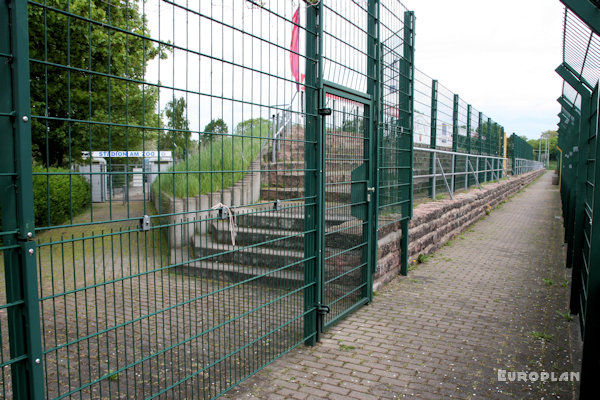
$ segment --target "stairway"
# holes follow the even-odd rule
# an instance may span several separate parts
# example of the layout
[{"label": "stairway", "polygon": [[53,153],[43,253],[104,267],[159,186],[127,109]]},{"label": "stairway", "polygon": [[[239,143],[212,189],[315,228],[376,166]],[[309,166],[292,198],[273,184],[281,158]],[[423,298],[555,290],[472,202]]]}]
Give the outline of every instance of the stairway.
[{"label": "stairway", "polygon": [[[201,269],[203,276],[229,282],[240,282],[252,279],[258,282],[267,281],[272,285],[274,280],[281,287],[288,289],[300,288],[305,283],[305,244],[304,240],[305,222],[304,187],[305,183],[304,140],[304,128],[296,125],[291,127],[279,143],[274,159],[272,151],[267,151],[261,161],[261,197],[259,205],[234,209],[236,226],[233,233],[236,241],[233,245],[231,225],[228,218],[210,220],[206,233],[197,232],[193,238],[193,256],[197,261],[194,266]],[[326,191],[326,207],[332,207],[325,219],[325,227],[327,235],[325,252],[326,268],[325,279],[329,280],[360,264],[363,253],[362,248],[352,249],[362,243],[362,222],[350,216],[348,207],[342,209],[346,214],[336,213],[335,205],[350,202],[351,171],[359,165],[354,161],[327,161],[326,168],[340,172],[326,174],[326,183],[345,182],[340,185],[328,185]],[[356,284],[356,274],[349,273],[334,282],[339,285]],[[344,146],[339,146],[331,158],[343,158]],[[276,209],[275,204],[281,205]]]},{"label": "stairway", "polygon": [[[263,207],[235,209],[236,216],[235,245],[232,244],[232,233],[228,218],[212,221],[208,233],[195,235],[193,240],[194,258],[201,260],[195,265],[203,270],[205,276],[226,280],[232,282],[238,282],[267,274],[262,280],[275,280],[286,286],[298,287],[304,283],[304,263],[305,259],[304,248],[304,208],[279,210]],[[328,243],[332,244],[339,243],[341,247],[353,242],[358,242],[362,239],[343,229],[346,225],[354,223],[349,218],[341,216],[330,216],[325,219],[326,231],[335,233],[328,235]],[[351,251],[335,257],[336,264],[356,264],[362,255],[361,251]],[[334,248],[327,248],[326,257],[340,252]]]}]

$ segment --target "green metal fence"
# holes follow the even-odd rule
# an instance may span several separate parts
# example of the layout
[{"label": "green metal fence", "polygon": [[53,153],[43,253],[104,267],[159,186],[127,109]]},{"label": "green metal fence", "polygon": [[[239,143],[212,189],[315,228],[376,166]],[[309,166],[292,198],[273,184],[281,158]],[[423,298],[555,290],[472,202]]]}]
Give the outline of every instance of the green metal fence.
[{"label": "green metal fence", "polygon": [[408,246],[408,222],[412,208],[412,130],[414,15],[396,0],[296,2],[224,0],[216,2],[68,0],[6,1],[0,5],[0,78],[7,89],[0,96],[0,121],[5,142],[2,161],[2,286],[6,287],[0,298],[0,388],[3,398],[216,398],[297,345],[314,343],[324,329],[371,300],[379,215],[405,229],[403,245]]},{"label": "green metal fence", "polygon": [[419,200],[427,198],[436,198],[445,194],[451,198],[456,191],[467,190],[471,187],[485,182],[500,180],[506,173],[504,142],[504,131],[502,127],[462,100],[459,95],[455,94],[420,70],[415,70],[415,105],[414,162],[413,167],[415,199]]},{"label": "green metal fence", "polygon": [[598,182],[600,174],[598,159],[600,142],[598,138],[600,107],[598,82],[600,77],[597,70],[600,28],[596,18],[599,10],[596,5],[564,1],[566,6],[564,30],[563,63],[555,70],[564,79],[562,95],[558,100],[561,106],[558,145],[561,152],[560,171],[560,184],[567,249],[566,267],[572,269],[570,312],[579,315],[579,319],[583,349],[581,372],[580,398],[593,398],[596,393],[595,374],[600,367],[600,349],[597,338],[599,333],[600,287],[600,225],[594,219],[600,212],[600,192]]},{"label": "green metal fence", "polygon": [[516,134],[512,134],[512,150],[511,159],[512,165],[511,169],[513,174],[517,175],[544,168],[543,163],[534,160],[533,149],[531,145],[525,140]]},{"label": "green metal fence", "polygon": [[377,237],[380,230],[402,229],[402,274],[408,271],[408,229],[413,207],[413,179],[420,168],[415,146],[427,140],[426,170],[436,189],[447,170],[449,192],[502,177],[501,128],[449,91],[414,68],[415,16],[396,0],[330,0],[297,2],[234,0],[191,2],[160,0],[11,0],[0,3],[0,92],[1,164],[2,266],[0,300],[0,391],[2,398],[216,398],[296,346],[315,343],[323,331],[372,299],[372,281],[377,263]]}]

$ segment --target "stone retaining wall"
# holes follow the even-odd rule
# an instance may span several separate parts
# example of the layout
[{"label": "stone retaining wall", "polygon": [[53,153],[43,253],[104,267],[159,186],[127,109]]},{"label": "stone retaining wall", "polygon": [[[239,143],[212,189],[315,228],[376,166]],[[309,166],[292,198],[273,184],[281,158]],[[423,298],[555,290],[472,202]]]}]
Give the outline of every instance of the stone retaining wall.
[{"label": "stone retaining wall", "polygon": [[[471,225],[486,215],[486,210],[495,208],[499,203],[505,200],[546,172],[545,170],[538,170],[498,182],[485,184],[481,189],[473,189],[466,193],[454,194],[454,200],[446,200],[431,202],[419,205],[414,210],[410,226],[409,260],[414,260],[421,254],[428,255],[441,247],[447,242],[467,229]],[[400,267],[401,232],[400,223],[394,223],[386,226],[379,231],[378,253],[378,269],[374,279],[374,285],[375,291],[399,273]]]}]

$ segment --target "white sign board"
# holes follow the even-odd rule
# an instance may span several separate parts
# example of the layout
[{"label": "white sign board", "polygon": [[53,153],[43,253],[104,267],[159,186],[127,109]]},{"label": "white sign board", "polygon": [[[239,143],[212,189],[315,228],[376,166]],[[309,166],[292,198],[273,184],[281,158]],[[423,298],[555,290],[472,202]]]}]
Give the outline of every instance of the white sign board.
[{"label": "white sign board", "polygon": [[136,157],[139,158],[172,158],[172,151],[108,151],[92,151],[91,156],[95,158],[127,157],[132,158]]}]

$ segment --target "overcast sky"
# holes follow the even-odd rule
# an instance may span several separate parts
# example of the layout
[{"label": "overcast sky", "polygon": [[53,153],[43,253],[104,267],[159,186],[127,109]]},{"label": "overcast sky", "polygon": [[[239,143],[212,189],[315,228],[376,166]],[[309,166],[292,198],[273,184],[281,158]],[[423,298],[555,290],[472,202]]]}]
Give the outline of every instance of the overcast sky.
[{"label": "overcast sky", "polygon": [[543,131],[557,129],[559,106],[556,100],[561,95],[561,80],[553,70],[562,62],[562,38],[564,7],[559,0],[403,0],[404,5],[416,13],[416,66],[489,117],[498,122],[509,132],[537,139]]}]

